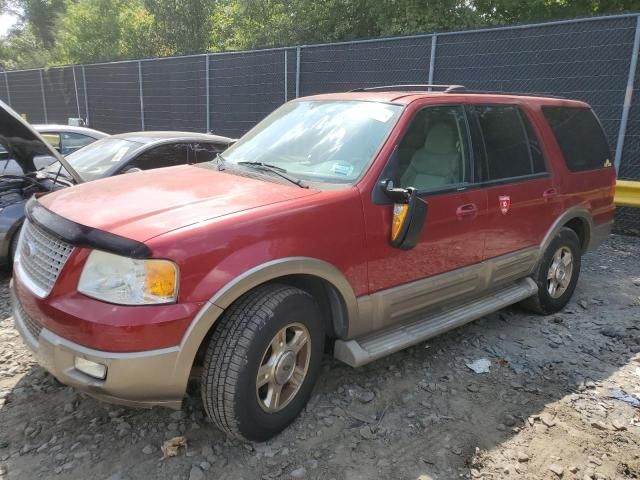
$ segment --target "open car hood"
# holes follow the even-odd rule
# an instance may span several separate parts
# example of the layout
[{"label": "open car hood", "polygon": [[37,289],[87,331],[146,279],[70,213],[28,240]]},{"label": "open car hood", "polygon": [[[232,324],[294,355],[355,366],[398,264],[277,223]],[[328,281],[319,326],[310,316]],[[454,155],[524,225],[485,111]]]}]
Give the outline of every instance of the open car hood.
[{"label": "open car hood", "polygon": [[35,160],[38,157],[48,156],[60,162],[77,183],[82,183],[82,179],[61,155],[19,115],[4,102],[0,101],[0,175],[6,161],[14,160],[25,174],[37,171]]}]

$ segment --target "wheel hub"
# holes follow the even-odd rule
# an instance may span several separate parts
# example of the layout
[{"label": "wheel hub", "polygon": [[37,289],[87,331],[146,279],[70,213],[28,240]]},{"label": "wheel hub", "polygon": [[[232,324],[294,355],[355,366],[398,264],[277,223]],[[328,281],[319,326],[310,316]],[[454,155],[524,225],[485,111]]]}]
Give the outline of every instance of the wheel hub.
[{"label": "wheel hub", "polygon": [[297,394],[306,377],[311,356],[310,334],[307,328],[301,323],[293,323],[284,327],[277,332],[267,347],[264,354],[256,376],[256,394],[259,405],[266,413],[275,413],[285,408]]},{"label": "wheel hub", "polygon": [[573,272],[573,256],[570,250],[566,247],[560,247],[555,253],[548,271],[547,280],[547,287],[549,295],[553,298],[557,298],[563,295],[570,283]]},{"label": "wheel hub", "polygon": [[280,385],[283,385],[288,382],[291,378],[294,372],[294,368],[296,363],[296,354],[292,350],[288,350],[281,353],[276,361],[274,372],[275,381]]}]

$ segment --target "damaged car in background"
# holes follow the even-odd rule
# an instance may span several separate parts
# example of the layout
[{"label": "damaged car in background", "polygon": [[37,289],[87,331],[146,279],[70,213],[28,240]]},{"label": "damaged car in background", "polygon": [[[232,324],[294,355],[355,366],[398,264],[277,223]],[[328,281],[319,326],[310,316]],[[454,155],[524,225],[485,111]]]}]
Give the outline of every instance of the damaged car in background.
[{"label": "damaged car in background", "polygon": [[202,133],[165,131],[153,132],[135,132],[104,137],[64,157],[58,154],[58,149],[50,147],[44,135],[35,133],[38,129],[26,129],[14,121],[15,115],[6,107],[0,106],[0,265],[10,265],[14,255],[19,231],[24,220],[24,205],[33,194],[53,191],[62,188],[109,176],[157,168],[210,161],[223,151],[234,141],[230,138]]}]

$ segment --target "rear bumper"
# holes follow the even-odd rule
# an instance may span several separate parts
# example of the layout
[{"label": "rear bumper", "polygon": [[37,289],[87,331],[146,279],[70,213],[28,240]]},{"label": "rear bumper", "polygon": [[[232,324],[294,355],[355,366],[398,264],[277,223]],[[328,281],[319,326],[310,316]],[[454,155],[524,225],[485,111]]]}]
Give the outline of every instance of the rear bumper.
[{"label": "rear bumper", "polygon": [[[140,352],[114,353],[90,349],[66,339],[41,326],[28,316],[18,300],[12,281],[11,286],[11,295],[13,316],[16,327],[28,348],[32,351],[38,363],[63,383],[74,387],[92,396],[109,402],[130,406],[149,407],[158,405],[173,408],[180,408],[185,391],[191,365],[185,365],[180,346]],[[74,357],[80,357],[107,366],[106,378],[102,380],[94,378],[74,368]]]}]

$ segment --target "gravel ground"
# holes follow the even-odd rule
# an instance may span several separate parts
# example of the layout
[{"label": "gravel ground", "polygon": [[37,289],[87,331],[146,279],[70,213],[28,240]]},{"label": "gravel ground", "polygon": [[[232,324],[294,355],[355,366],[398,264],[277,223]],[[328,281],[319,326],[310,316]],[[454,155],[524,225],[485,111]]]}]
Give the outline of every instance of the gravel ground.
[{"label": "gravel ground", "polygon": [[[327,358],[315,393],[303,416],[281,435],[266,444],[244,444],[227,439],[205,419],[196,385],[190,392],[181,411],[127,409],[102,403],[61,385],[34,363],[8,319],[0,321],[0,479],[58,478],[63,479],[270,479],[427,479],[474,478],[601,479],[640,478],[640,405],[631,405],[640,393],[640,238],[613,235],[604,246],[584,258],[582,277],[573,300],[561,314],[541,318],[513,306],[418,346],[356,370]],[[187,438],[175,457],[162,459],[161,444],[176,436]],[[9,317],[7,277],[0,283],[0,318]],[[466,364],[483,358],[491,362],[489,373],[475,373]]]}]

